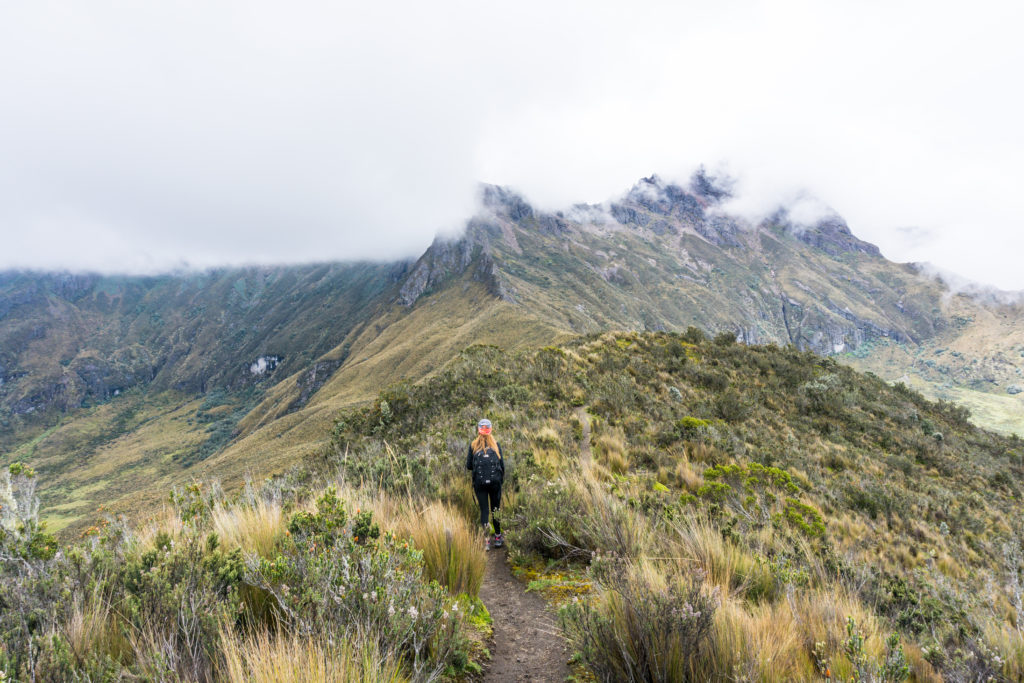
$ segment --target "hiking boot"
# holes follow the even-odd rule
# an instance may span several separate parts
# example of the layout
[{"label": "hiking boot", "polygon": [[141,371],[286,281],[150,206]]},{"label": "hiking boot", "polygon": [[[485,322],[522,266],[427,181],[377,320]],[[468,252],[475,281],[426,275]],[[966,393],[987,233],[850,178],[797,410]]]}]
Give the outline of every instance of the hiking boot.
[{"label": "hiking boot", "polygon": [[485,552],[490,550],[492,546],[490,537],[486,534],[484,537],[484,548]]},{"label": "hiking boot", "polygon": [[493,542],[493,548],[501,548],[504,544],[503,534],[498,533],[494,535]]}]

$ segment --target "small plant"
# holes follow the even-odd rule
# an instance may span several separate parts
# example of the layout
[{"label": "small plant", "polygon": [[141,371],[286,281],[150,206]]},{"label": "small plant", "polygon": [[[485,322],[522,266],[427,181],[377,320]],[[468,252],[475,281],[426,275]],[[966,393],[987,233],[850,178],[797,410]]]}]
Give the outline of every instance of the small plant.
[{"label": "small plant", "polygon": [[601,679],[623,681],[642,681],[661,680],[682,681],[695,680],[696,664],[711,646],[712,626],[718,596],[707,593],[699,579],[680,575],[654,578],[647,573],[658,571],[650,566],[636,565],[625,559],[601,557],[591,563],[590,574],[598,589],[597,599],[572,602],[561,611],[562,622],[585,662]]}]

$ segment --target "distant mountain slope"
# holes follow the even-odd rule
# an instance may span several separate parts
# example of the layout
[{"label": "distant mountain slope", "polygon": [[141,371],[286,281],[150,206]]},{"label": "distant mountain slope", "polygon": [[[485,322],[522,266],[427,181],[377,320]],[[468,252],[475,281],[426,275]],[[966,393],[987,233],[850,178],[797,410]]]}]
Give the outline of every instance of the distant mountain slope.
[{"label": "distant mountain slope", "polygon": [[1024,316],[1020,307],[955,294],[911,265],[890,263],[834,215],[803,226],[782,210],[756,226],[722,210],[728,189],[701,172],[685,187],[645,178],[617,201],[546,214],[506,188],[483,186],[480,209],[459,239],[438,239],[415,263],[326,265],[218,270],[202,274],[140,278],[14,273],[0,274],[0,452],[5,460],[32,459],[55,488],[43,492],[48,509],[65,504],[63,524],[82,520],[96,501],[112,501],[123,510],[151,506],[170,486],[191,476],[213,474],[229,483],[282,469],[326,445],[337,410],[368,400],[385,385],[429,377],[469,343],[490,343],[509,349],[534,348],[586,333],[612,329],[681,331],[692,325],[751,343],[792,344],[907,383],[928,394],[969,404],[977,422],[1009,432],[1024,432],[1024,394],[1013,393],[1024,369]]},{"label": "distant mountain slope", "polygon": [[403,264],[334,264],[302,267],[230,269],[197,274],[146,278],[22,273],[0,273],[0,414],[4,433],[21,425],[101,402],[134,387],[201,395],[215,389],[235,390],[299,370],[333,346],[353,328],[367,321],[377,298],[403,274]]},{"label": "distant mountain slope", "polygon": [[473,246],[486,256],[490,292],[566,332],[579,333],[610,329],[681,330],[692,324],[712,332],[731,331],[744,342],[788,344],[838,358],[860,369],[872,371],[887,380],[908,382],[931,397],[960,401],[970,407],[978,423],[1007,432],[1024,432],[1024,313],[1019,297],[957,294],[912,264],[896,264],[883,258],[876,247],[856,238],[839,216],[826,217],[809,226],[794,223],[783,209],[756,226],[722,212],[721,202],[728,194],[701,173],[684,189],[653,177],[642,180],[619,201],[604,205],[580,205],[552,214],[535,210],[523,198],[501,187],[484,187],[482,212],[469,223],[461,242],[434,245],[403,285],[401,303],[412,306],[421,287],[437,284],[430,263],[453,260],[430,256],[434,252],[466,254]]}]

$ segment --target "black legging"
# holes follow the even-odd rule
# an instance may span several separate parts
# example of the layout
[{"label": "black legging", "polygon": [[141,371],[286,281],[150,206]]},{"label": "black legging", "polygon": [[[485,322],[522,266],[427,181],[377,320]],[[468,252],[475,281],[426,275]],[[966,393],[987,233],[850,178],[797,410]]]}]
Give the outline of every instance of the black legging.
[{"label": "black legging", "polygon": [[488,523],[488,513],[491,512],[491,520],[493,523],[495,535],[501,533],[500,523],[497,518],[497,513],[500,507],[501,501],[501,483],[474,487],[480,509],[481,525],[486,530]]}]

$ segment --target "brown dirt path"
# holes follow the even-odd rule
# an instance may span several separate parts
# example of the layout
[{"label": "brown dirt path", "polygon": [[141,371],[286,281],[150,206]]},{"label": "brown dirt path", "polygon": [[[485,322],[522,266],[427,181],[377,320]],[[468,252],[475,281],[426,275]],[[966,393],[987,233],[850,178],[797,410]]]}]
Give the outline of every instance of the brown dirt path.
[{"label": "brown dirt path", "polygon": [[569,673],[567,662],[570,653],[560,632],[553,613],[539,595],[525,592],[523,585],[512,576],[503,548],[488,552],[487,571],[479,595],[492,617],[493,640],[491,647],[492,661],[485,672],[483,680],[497,682],[547,681],[556,682],[564,681]]}]

